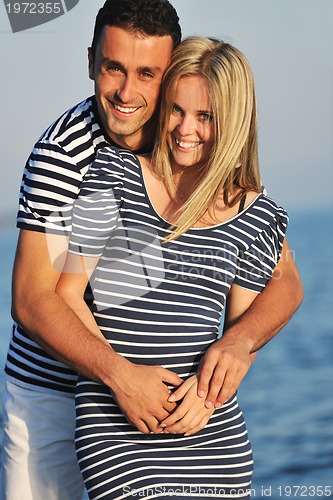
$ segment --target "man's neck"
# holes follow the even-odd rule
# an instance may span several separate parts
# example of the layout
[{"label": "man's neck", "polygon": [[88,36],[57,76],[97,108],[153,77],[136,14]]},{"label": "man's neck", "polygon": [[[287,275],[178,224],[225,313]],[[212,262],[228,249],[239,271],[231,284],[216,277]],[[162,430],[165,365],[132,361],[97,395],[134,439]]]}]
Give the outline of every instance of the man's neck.
[{"label": "man's neck", "polygon": [[131,151],[137,153],[147,152],[151,150],[151,147],[148,141],[144,141],[143,138],[136,137],[130,136],[123,136],[115,134],[107,134],[110,141],[114,146]]}]

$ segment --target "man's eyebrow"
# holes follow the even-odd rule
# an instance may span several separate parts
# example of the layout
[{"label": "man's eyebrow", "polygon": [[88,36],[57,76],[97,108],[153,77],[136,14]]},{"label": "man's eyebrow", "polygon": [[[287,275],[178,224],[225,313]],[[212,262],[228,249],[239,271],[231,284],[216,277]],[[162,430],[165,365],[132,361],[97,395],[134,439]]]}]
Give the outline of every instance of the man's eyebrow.
[{"label": "man's eyebrow", "polygon": [[123,65],[119,62],[115,60],[112,60],[106,57],[104,57],[101,62],[102,65],[104,66],[109,65],[113,65],[118,67],[122,69],[125,69]]},{"label": "man's eyebrow", "polygon": [[[163,73],[163,71],[161,67],[157,66],[145,66],[141,67],[138,67],[137,70],[140,73],[148,73],[159,74]],[[109,66],[113,65],[126,72],[126,69],[123,64],[118,61],[109,59],[110,58],[104,57],[101,62],[102,67],[103,66]]]},{"label": "man's eyebrow", "polygon": [[138,67],[137,70],[142,73],[145,73],[143,72],[158,74],[163,72],[162,68],[157,66],[151,66],[153,67],[147,66],[143,66],[145,67]]}]

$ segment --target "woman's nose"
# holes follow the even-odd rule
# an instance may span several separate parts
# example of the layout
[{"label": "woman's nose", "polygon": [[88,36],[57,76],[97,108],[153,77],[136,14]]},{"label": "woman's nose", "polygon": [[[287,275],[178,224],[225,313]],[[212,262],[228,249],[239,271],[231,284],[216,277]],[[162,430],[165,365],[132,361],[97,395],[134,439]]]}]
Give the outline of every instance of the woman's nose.
[{"label": "woman's nose", "polygon": [[183,136],[188,135],[194,131],[195,129],[195,122],[193,118],[189,116],[186,115],[182,117],[178,125],[178,129],[179,133]]}]

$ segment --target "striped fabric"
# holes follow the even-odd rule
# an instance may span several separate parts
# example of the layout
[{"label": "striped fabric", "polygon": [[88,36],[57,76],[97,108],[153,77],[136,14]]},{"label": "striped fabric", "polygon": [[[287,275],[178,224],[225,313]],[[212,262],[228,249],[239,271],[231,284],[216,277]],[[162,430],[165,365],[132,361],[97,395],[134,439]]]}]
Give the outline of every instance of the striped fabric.
[{"label": "striped fabric", "polygon": [[[68,111],[49,127],[36,144],[25,166],[21,188],[17,226],[22,229],[66,235],[71,231],[71,214],[73,203],[77,196],[84,175],[95,157],[97,149],[108,144],[97,121],[95,98],[88,98]],[[74,393],[77,374],[50,356],[33,341],[20,326],[14,323],[5,370],[11,381],[25,387],[38,386],[40,390],[53,390]]]},{"label": "striped fabric", "polygon": [[[175,241],[164,243],[163,239],[169,231],[167,222],[154,210],[145,187],[139,162],[133,154],[106,147],[98,152],[96,161],[87,173],[74,209],[73,230],[70,240],[70,252],[96,259],[98,263],[90,283],[94,295],[93,311],[99,327],[114,349],[133,363],[164,366],[185,379],[196,372],[201,357],[217,338],[221,314],[231,285],[235,283],[259,293],[270,278],[280,255],[288,220],[286,212],[265,195],[259,194],[249,207],[227,222],[208,228],[191,229]],[[205,428],[194,436],[172,435],[143,435],[129,424],[106,386],[79,377],[76,394],[77,425],[76,443],[80,466],[91,499],[99,499],[192,497],[248,498],[253,465],[251,449],[243,417],[235,396],[216,411]]]}]

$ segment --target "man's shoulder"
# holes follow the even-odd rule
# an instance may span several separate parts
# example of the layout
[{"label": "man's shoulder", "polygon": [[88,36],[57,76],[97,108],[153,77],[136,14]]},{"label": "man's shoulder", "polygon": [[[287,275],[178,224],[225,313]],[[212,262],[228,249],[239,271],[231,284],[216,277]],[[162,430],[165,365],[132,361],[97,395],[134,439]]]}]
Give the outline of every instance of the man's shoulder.
[{"label": "man's shoulder", "polygon": [[68,109],[57,118],[46,130],[40,137],[39,141],[48,142],[66,143],[69,136],[75,134],[79,135],[83,131],[89,132],[99,127],[96,116],[94,99],[93,97],[89,97]]}]

